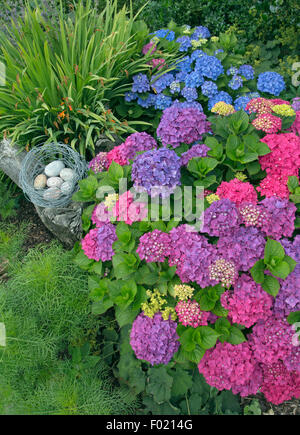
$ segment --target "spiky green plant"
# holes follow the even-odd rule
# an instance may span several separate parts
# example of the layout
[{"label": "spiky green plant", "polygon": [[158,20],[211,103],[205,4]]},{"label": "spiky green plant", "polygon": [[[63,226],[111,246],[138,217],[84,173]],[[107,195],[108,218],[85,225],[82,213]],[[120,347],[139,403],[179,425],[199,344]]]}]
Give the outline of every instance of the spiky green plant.
[{"label": "spiky green plant", "polygon": [[121,123],[116,117],[109,106],[109,100],[123,94],[130,88],[130,76],[149,68],[147,55],[145,59],[139,55],[143,38],[148,32],[147,27],[141,24],[125,6],[121,10],[117,10],[117,0],[107,0],[106,7],[100,14],[91,5],[91,0],[75,2],[73,14],[66,15],[61,4],[58,14],[58,24],[54,24],[42,14],[42,10],[37,6],[33,9],[27,1],[24,17],[12,23],[8,30],[10,39],[4,31],[0,31],[0,61],[5,65],[6,84],[0,87],[0,133],[10,138],[22,146],[39,144],[44,142],[63,141],[84,154],[87,149],[93,154],[95,142],[101,133],[111,138],[113,133],[121,134],[135,131],[129,123]]}]

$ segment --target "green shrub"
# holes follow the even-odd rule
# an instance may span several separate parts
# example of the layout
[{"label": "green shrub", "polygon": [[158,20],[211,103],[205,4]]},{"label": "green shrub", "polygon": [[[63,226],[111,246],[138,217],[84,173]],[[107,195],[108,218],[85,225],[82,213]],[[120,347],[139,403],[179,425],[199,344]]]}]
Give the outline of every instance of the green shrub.
[{"label": "green shrub", "polygon": [[119,121],[114,115],[108,103],[112,98],[123,94],[129,87],[129,76],[149,67],[143,63],[146,61],[138,56],[145,36],[148,32],[147,28],[128,12],[125,7],[118,11],[116,0],[107,0],[106,7],[100,14],[91,5],[91,0],[84,3],[80,1],[71,14],[66,15],[62,7],[58,13],[58,21],[54,23],[43,15],[40,8],[33,9],[27,2],[24,18],[18,18],[7,30],[10,40],[5,32],[0,31],[0,59],[6,66],[6,85],[0,88],[0,133],[5,133],[22,146],[38,144],[47,141],[63,141],[84,154],[88,148],[93,155],[95,141],[103,133],[112,139],[112,133],[134,132],[133,127]]}]

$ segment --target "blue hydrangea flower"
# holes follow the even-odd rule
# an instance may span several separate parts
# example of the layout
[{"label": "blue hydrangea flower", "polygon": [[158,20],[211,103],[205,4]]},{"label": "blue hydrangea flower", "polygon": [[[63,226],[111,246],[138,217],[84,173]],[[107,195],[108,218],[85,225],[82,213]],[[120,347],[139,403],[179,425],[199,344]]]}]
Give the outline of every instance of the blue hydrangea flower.
[{"label": "blue hydrangea flower", "polygon": [[133,79],[132,92],[142,93],[150,90],[150,84],[146,74],[145,74],[140,73],[134,76],[133,75]]},{"label": "blue hydrangea flower", "polygon": [[246,80],[250,80],[254,79],[254,70],[252,66],[250,65],[245,64],[239,67],[238,73],[244,77],[245,77]]},{"label": "blue hydrangea flower", "polygon": [[214,105],[218,102],[222,101],[228,104],[232,104],[232,98],[227,92],[221,91],[216,94],[216,95],[209,99],[208,104],[208,109],[211,110]]},{"label": "blue hydrangea flower", "polygon": [[172,94],[180,92],[180,82],[177,80],[173,81],[170,85],[170,91]]},{"label": "blue hydrangea flower", "polygon": [[134,92],[126,92],[125,95],[125,100],[126,102],[130,102],[136,100],[138,98],[138,94]]},{"label": "blue hydrangea flower", "polygon": [[214,82],[210,81],[205,81],[201,87],[202,94],[210,98],[211,98],[218,93],[218,88],[216,84]]},{"label": "blue hydrangea flower", "polygon": [[176,42],[180,44],[179,51],[182,52],[188,51],[192,46],[191,41],[190,43],[190,38],[187,36],[184,36],[177,38]]},{"label": "blue hydrangea flower", "polygon": [[224,53],[224,50],[222,49],[217,49],[216,51],[215,49],[214,55],[216,55],[220,53]]},{"label": "blue hydrangea flower", "polygon": [[191,57],[192,61],[193,61],[206,54],[203,50],[198,49],[194,51],[193,52],[190,57]]},{"label": "blue hydrangea flower", "polygon": [[243,81],[242,77],[238,75],[234,75],[228,84],[228,85],[231,89],[236,90],[243,86]]},{"label": "blue hydrangea flower", "polygon": [[173,74],[169,73],[165,73],[160,77],[156,79],[156,76],[153,76],[151,83],[151,88],[155,90],[158,94],[160,93],[170,85],[174,79],[174,78]]},{"label": "blue hydrangea flower", "polygon": [[189,74],[186,72],[180,72],[178,73],[177,73],[175,77],[176,81],[183,82],[184,82],[186,77]]},{"label": "blue hydrangea flower", "polygon": [[198,94],[196,88],[184,87],[181,91],[182,96],[189,102],[197,99],[198,98]]},{"label": "blue hydrangea flower", "polygon": [[199,72],[200,74],[213,80],[216,80],[224,71],[223,67],[219,59],[213,56],[205,55],[202,56],[196,60],[195,70]]},{"label": "blue hydrangea flower", "polygon": [[246,95],[247,96],[241,96],[235,99],[234,103],[234,107],[236,111],[243,110],[245,110],[245,108],[248,103],[251,99],[250,97]]},{"label": "blue hydrangea flower", "polygon": [[175,100],[172,105],[172,106],[176,106],[180,108],[196,108],[201,112],[203,112],[203,108],[201,104],[200,103],[196,101],[192,101],[188,102],[189,101],[179,102],[179,100]]},{"label": "blue hydrangea flower", "polygon": [[180,71],[178,72],[183,72],[188,73],[192,71],[192,66],[191,68],[192,61],[190,57],[188,56],[187,56],[182,59],[176,64],[176,70]]},{"label": "blue hydrangea flower", "polygon": [[160,94],[156,95],[154,107],[158,110],[163,110],[171,106],[173,101],[172,102],[172,98],[163,94]]},{"label": "blue hydrangea flower", "polygon": [[226,74],[229,75],[236,75],[238,72],[238,68],[232,66],[227,70]]},{"label": "blue hydrangea flower", "polygon": [[194,32],[191,37],[191,39],[193,39],[197,40],[201,38],[202,39],[206,39],[210,37],[211,36],[210,32],[208,28],[204,26],[199,26],[195,28]]},{"label": "blue hydrangea flower", "polygon": [[268,93],[275,96],[279,96],[281,92],[285,89],[285,83],[283,78],[279,73],[273,72],[265,72],[258,75],[257,88],[259,91]]},{"label": "blue hydrangea flower", "polygon": [[169,41],[173,41],[175,39],[175,35],[174,31],[167,29],[160,29],[149,35],[155,34],[154,35],[158,38],[165,38]]},{"label": "blue hydrangea flower", "polygon": [[250,100],[254,98],[260,98],[260,94],[257,92],[250,92],[252,93],[247,93],[246,96],[247,96],[251,99]]},{"label": "blue hydrangea flower", "polygon": [[148,108],[152,106],[154,106],[156,100],[156,96],[152,94],[148,94],[147,98],[143,99],[145,98],[138,97],[137,104],[144,108]]},{"label": "blue hydrangea flower", "polygon": [[204,80],[202,76],[196,71],[195,71],[188,74],[185,79],[185,85],[190,88],[197,88],[202,84],[204,83]]}]

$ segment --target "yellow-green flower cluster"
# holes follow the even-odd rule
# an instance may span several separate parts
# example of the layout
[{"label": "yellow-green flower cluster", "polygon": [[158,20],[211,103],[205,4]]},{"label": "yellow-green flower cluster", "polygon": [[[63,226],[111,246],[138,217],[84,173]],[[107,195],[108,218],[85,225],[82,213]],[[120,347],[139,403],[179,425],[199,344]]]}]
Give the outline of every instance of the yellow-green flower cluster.
[{"label": "yellow-green flower cluster", "polygon": [[295,115],[295,111],[290,105],[286,104],[279,104],[281,105],[276,105],[272,106],[272,111],[277,114],[281,116],[293,116]]},{"label": "yellow-green flower cluster", "polygon": [[109,194],[105,199],[104,203],[107,208],[111,211],[115,205],[119,198],[119,195],[114,193],[115,194]]},{"label": "yellow-green flower cluster", "polygon": [[165,306],[167,302],[165,298],[157,288],[152,291],[148,289],[146,293],[150,299],[146,302],[141,305],[141,308],[147,317],[153,318],[156,313],[159,312],[161,313],[164,320],[168,319],[171,314],[171,320],[176,320],[177,316],[175,311],[173,307]]},{"label": "yellow-green flower cluster", "polygon": [[197,48],[207,43],[207,39],[203,38],[202,39],[196,40],[191,40],[191,43],[193,48]]},{"label": "yellow-green flower cluster", "polygon": [[194,292],[194,288],[193,288],[190,286],[183,284],[179,284],[174,286],[174,291],[176,298],[177,296],[179,300],[186,300],[192,298]]},{"label": "yellow-green flower cluster", "polygon": [[206,198],[207,202],[210,204],[211,204],[216,201],[220,200],[220,197],[218,195],[214,194],[209,194],[211,195],[207,195]]},{"label": "yellow-green flower cluster", "polygon": [[222,101],[220,101],[215,104],[211,110],[211,112],[226,116],[231,114],[235,113],[235,110],[233,106]]},{"label": "yellow-green flower cluster", "polygon": [[219,37],[215,36],[212,36],[211,39],[212,42],[218,42],[219,41]]},{"label": "yellow-green flower cluster", "polygon": [[242,172],[236,172],[235,177],[237,179],[241,181],[245,181],[247,178],[247,176]]}]

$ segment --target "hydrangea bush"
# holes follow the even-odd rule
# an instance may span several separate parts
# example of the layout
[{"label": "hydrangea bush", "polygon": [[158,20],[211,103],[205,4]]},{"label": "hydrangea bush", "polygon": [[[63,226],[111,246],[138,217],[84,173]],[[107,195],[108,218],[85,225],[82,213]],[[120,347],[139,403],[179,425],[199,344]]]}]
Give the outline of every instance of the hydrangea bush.
[{"label": "hydrangea bush", "polygon": [[[194,391],[192,370],[197,367],[199,377],[220,391],[229,390],[244,397],[261,391],[267,400],[275,404],[300,396],[300,348],[296,327],[300,319],[300,234],[300,189],[299,185],[300,141],[297,120],[298,100],[288,101],[277,98],[286,86],[277,74],[269,72],[261,74],[256,82],[255,72],[250,65],[224,63],[225,55],[220,51],[223,44],[231,47],[232,39],[213,39],[207,29],[200,26],[180,36],[174,31],[156,31],[147,50],[159,50],[161,44],[178,44],[178,48],[185,56],[175,69],[153,80],[150,76],[135,80],[132,92],[144,95],[145,90],[156,98],[161,95],[170,98],[156,124],[155,137],[144,132],[132,135],[106,155],[102,153],[91,162],[88,178],[80,182],[80,190],[74,196],[75,200],[91,203],[83,212],[83,227],[86,233],[79,247],[76,262],[90,272],[91,297],[95,315],[113,309],[121,332],[119,374],[137,392],[145,391],[146,372],[151,378],[146,390],[156,403],[169,402],[172,394],[180,396]],[[178,213],[178,198],[182,198],[187,213]],[[188,89],[194,89],[199,96],[195,99],[186,98]],[[195,206],[199,199],[204,208],[196,214]],[[170,73],[180,85],[180,92],[171,80]],[[254,85],[243,91],[245,80]],[[190,188],[191,197],[184,196],[185,188]],[[178,384],[180,376],[187,380],[183,386]],[[164,386],[165,395],[161,398],[160,381]],[[261,96],[248,94],[258,89]]]}]

